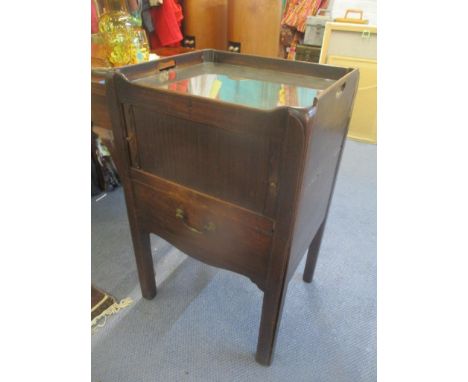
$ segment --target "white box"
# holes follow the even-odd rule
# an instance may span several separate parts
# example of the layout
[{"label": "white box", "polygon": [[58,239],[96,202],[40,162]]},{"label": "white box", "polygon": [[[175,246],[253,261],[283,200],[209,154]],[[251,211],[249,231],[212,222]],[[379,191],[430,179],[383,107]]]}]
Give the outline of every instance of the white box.
[{"label": "white box", "polygon": [[[321,46],[323,38],[325,26],[326,22],[333,21],[329,10],[324,10],[322,9],[318,11],[316,16],[309,16],[307,17],[305,33],[304,40],[304,44],[309,45]],[[321,15],[320,13],[326,13]]]}]

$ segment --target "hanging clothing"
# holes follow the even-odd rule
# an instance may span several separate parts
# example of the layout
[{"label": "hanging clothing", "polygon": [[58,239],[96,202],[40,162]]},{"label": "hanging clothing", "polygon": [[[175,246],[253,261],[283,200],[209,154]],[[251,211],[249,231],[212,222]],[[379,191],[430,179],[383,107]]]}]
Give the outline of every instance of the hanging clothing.
[{"label": "hanging clothing", "polygon": [[91,32],[92,34],[97,33],[99,32],[98,23],[98,16],[96,8],[96,4],[95,4],[94,0],[91,0]]},{"label": "hanging clothing", "polygon": [[142,0],[142,9],[141,13],[142,19],[142,23],[147,32],[150,33],[154,32],[154,28],[152,20],[152,18],[150,10],[150,4],[149,0]]},{"label": "hanging clothing", "polygon": [[321,8],[326,1],[322,0],[289,0],[286,6],[283,18],[281,24],[296,28],[297,31],[304,33],[306,25],[307,17],[312,15],[316,15],[317,11]]},{"label": "hanging clothing", "polygon": [[154,27],[154,33],[150,33],[150,40],[151,48],[155,48],[167,46],[178,46],[183,38],[181,31],[181,23],[183,18],[182,9],[179,3],[175,0],[164,0],[163,4],[157,7],[151,7],[150,10]]}]

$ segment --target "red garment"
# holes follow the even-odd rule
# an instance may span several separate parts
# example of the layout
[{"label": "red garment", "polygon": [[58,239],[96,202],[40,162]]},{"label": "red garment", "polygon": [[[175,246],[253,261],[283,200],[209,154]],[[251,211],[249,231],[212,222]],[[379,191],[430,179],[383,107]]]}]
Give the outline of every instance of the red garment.
[{"label": "red garment", "polygon": [[155,28],[154,32],[149,35],[151,48],[156,48],[166,46],[178,46],[180,42],[183,38],[180,27],[183,18],[182,9],[179,3],[175,0],[164,0],[163,4],[157,7],[151,7],[150,12]]},{"label": "red garment", "polygon": [[98,18],[96,9],[95,4],[93,0],[91,0],[91,33],[97,33],[99,32],[98,27]]}]

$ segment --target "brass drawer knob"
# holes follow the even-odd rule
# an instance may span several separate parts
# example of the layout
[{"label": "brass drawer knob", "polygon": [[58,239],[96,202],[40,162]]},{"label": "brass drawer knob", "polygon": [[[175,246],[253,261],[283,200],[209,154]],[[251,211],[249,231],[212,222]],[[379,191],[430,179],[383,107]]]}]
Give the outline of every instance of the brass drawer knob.
[{"label": "brass drawer knob", "polygon": [[186,220],[186,216],[184,210],[181,208],[177,208],[176,211],[176,218],[182,221],[182,222],[186,227],[188,229],[193,232],[198,234],[202,234],[206,232],[211,232],[216,230],[216,226],[213,222],[209,222],[205,224],[202,230],[200,230],[190,225]]}]

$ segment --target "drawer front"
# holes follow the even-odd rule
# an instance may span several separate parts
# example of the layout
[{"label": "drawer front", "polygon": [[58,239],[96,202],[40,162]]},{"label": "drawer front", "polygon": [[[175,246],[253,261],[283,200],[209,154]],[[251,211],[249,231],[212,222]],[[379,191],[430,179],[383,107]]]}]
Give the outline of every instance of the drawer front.
[{"label": "drawer front", "polygon": [[165,180],[140,170],[132,170],[133,188],[135,195],[137,213],[147,230],[160,236],[187,254],[211,265],[227,269],[247,276],[262,289],[265,277],[274,227],[274,222],[270,219],[256,213]]}]

